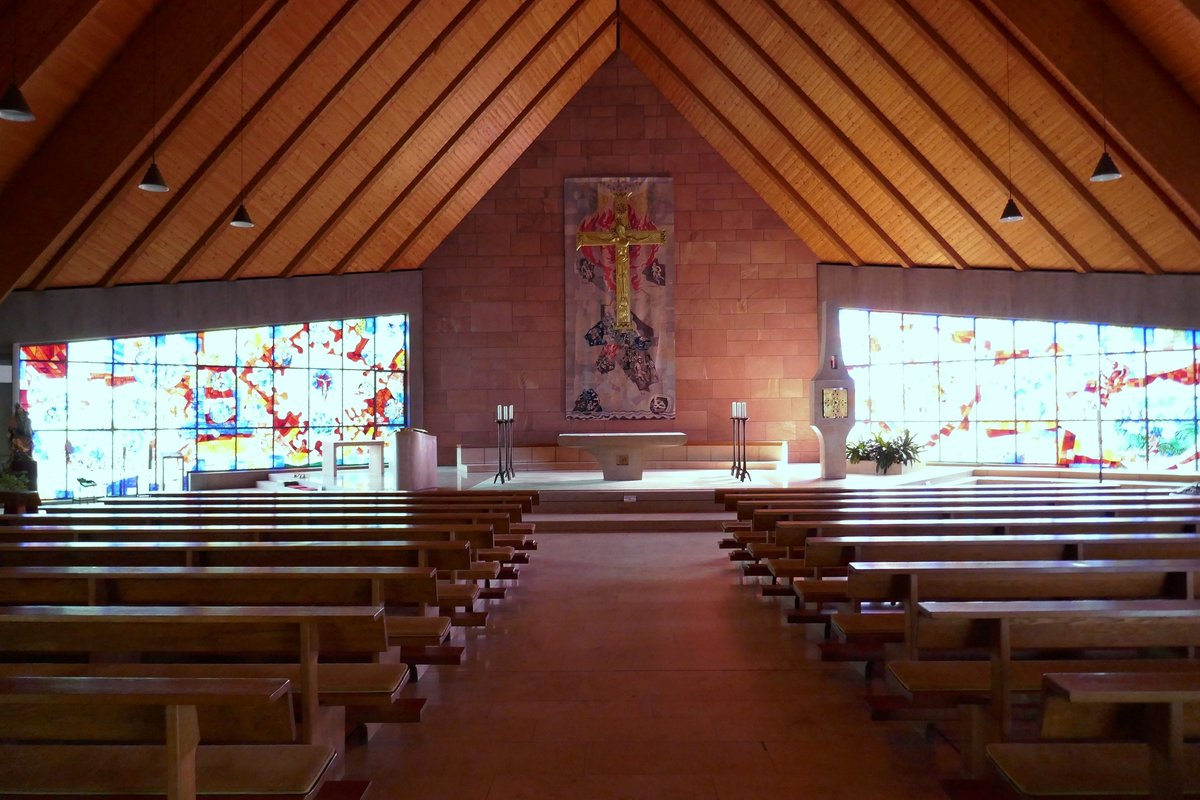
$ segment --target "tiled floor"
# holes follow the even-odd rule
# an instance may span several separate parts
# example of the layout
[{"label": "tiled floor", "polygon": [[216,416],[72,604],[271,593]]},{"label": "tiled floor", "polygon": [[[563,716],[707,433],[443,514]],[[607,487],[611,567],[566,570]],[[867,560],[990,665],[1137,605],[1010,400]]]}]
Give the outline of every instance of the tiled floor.
[{"label": "tiled floor", "polygon": [[718,533],[672,534],[538,534],[540,548],[507,600],[494,605],[487,631],[467,635],[468,661],[460,668],[432,668],[411,691],[429,699],[422,724],[390,727],[348,755],[347,776],[373,779],[371,797],[473,800],[571,798],[680,800],[761,798],[940,798],[933,752],[918,730],[902,723],[872,723],[867,718],[862,677],[849,667],[815,661],[816,632],[784,624],[778,602],[761,600],[749,586],[739,586],[734,568],[716,546]]}]

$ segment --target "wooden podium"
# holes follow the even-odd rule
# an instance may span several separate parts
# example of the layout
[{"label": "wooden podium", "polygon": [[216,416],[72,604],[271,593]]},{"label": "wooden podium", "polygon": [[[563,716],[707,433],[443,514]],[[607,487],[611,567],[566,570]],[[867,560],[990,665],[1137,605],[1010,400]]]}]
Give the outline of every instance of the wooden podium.
[{"label": "wooden podium", "polygon": [[437,488],[437,437],[421,429],[406,428],[397,431],[395,438],[394,459],[396,469],[395,490],[416,490]]}]

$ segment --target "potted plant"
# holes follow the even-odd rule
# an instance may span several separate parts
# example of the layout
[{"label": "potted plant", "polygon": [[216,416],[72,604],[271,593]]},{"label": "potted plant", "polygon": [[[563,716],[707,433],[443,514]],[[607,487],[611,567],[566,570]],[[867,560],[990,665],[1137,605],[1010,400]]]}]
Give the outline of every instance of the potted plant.
[{"label": "potted plant", "polygon": [[37,510],[39,500],[37,490],[37,464],[33,457],[33,442],[31,426],[27,412],[17,403],[9,423],[9,452],[7,464],[0,472],[0,500],[6,513],[20,513]]},{"label": "potted plant", "polygon": [[[868,474],[872,471],[878,474],[886,474],[894,466],[899,465],[902,473],[905,467],[911,467],[918,463],[923,446],[917,443],[912,433],[906,428],[901,434],[890,439],[878,434],[846,445],[846,456],[850,466],[859,466],[859,468],[847,470],[859,474]],[[873,464],[873,471],[861,465],[867,463]]]}]

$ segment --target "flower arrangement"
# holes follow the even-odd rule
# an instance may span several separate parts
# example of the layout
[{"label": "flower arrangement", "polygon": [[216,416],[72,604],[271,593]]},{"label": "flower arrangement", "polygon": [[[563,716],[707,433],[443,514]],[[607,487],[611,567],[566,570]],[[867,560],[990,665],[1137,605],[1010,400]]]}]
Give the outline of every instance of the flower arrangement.
[{"label": "flower arrangement", "polygon": [[864,461],[873,462],[877,473],[886,474],[893,465],[909,466],[917,462],[924,446],[917,443],[912,433],[906,429],[899,435],[889,439],[878,433],[872,436],[846,445],[846,459],[854,465]]}]

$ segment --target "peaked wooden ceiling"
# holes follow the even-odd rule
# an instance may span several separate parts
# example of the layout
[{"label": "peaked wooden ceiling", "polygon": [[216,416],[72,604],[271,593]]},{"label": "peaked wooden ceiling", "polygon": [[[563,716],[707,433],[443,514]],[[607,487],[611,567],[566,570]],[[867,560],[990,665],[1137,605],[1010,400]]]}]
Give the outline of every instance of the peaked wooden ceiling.
[{"label": "peaked wooden ceiling", "polygon": [[[15,41],[16,77],[38,118],[33,124],[0,122],[0,294],[23,289],[331,274],[417,268],[600,66],[620,49],[824,260],[853,264],[1200,274],[1200,0],[620,0],[55,0],[9,0],[2,13],[4,44]],[[1087,181],[1105,139],[1126,178],[1100,185]],[[172,190],[164,195],[136,190],[153,152]],[[243,196],[258,227],[233,229],[227,223]],[[998,222],[1010,184],[1012,195],[1026,216],[1022,223]]]}]

